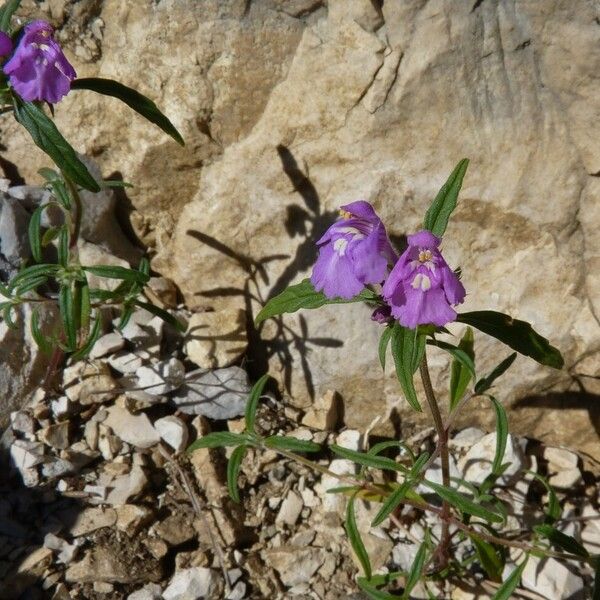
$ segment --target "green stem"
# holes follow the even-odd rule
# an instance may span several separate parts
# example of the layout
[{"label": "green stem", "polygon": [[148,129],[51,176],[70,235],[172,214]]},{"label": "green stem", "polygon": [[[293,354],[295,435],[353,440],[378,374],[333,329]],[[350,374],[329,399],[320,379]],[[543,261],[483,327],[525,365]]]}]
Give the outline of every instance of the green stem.
[{"label": "green stem", "polygon": [[[448,448],[448,430],[444,425],[438,404],[434,393],[428,368],[426,352],[425,352],[419,368],[425,394],[433,419],[438,438],[436,450],[441,458],[442,482],[445,487],[450,487],[449,455]],[[447,566],[449,559],[450,538],[449,529],[450,507],[448,501],[443,501],[441,514],[442,524],[442,530],[439,544],[435,554],[438,559],[438,566],[441,571]]]},{"label": "green stem", "polygon": [[83,212],[81,197],[76,185],[63,173],[63,177],[69,191],[74,204],[74,211],[73,226],[69,246],[72,250],[77,244],[81,229],[81,224]]}]

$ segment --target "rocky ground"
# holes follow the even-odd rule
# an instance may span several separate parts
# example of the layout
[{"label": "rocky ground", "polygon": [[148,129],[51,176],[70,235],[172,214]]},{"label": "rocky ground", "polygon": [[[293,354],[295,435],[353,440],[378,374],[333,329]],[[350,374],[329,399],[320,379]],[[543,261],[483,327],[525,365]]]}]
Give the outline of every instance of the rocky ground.
[{"label": "rocky ground", "polygon": [[[357,572],[343,530],[345,497],[326,493],[339,482],[270,452],[246,454],[240,478],[241,506],[227,497],[224,451],[200,450],[188,457],[183,451],[191,440],[212,430],[240,431],[249,384],[245,369],[237,365],[214,368],[215,363],[239,362],[244,340],[218,340],[211,327],[209,314],[192,316],[174,305],[175,298],[166,280],[155,281],[156,299],[190,324],[189,332],[202,328],[203,335],[180,335],[144,310],[137,312],[123,331],[109,330],[99,341],[90,359],[64,369],[60,394],[37,392],[29,406],[12,413],[1,443],[9,465],[2,468],[0,502],[0,598],[105,599],[156,600],[273,598],[332,599],[363,598],[354,581]],[[503,479],[502,498],[512,498],[515,509],[506,526],[518,533],[522,523],[541,523],[544,489],[530,472],[549,476],[564,507],[560,528],[582,541],[592,553],[600,550],[597,477],[575,453],[521,438],[510,438],[505,460],[513,462]],[[330,442],[358,450],[375,440],[344,426],[338,395],[331,391],[303,414],[270,394],[263,398],[257,424],[266,433],[283,432],[320,443]],[[408,569],[414,556],[413,540],[421,540],[427,518],[411,510],[401,513],[400,528],[390,523],[368,530],[378,505],[359,504],[358,521],[375,569],[380,571]],[[576,565],[530,559],[522,579],[523,598],[585,598],[592,574]],[[454,433],[452,475],[480,482],[490,470],[496,436],[471,427]],[[494,588],[480,586],[481,574],[474,570],[463,588],[452,593],[452,599],[482,598]],[[324,452],[317,460],[335,473],[354,473],[353,464]],[[414,451],[432,450],[433,431],[426,430],[407,441]],[[427,475],[434,481],[441,476],[435,464]],[[507,566],[508,571],[521,558],[516,552]],[[438,588],[436,597],[451,597]]]}]

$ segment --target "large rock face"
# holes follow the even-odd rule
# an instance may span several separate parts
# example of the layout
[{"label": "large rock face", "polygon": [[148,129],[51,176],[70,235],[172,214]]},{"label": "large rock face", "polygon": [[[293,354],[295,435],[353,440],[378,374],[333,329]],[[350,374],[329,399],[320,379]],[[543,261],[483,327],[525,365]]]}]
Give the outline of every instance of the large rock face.
[{"label": "large rock face", "polygon": [[[138,187],[131,193],[137,234],[155,247],[154,269],[174,278],[191,307],[258,309],[258,304],[308,274],[315,257],[314,242],[333,219],[338,205],[360,198],[372,201],[394,236],[417,230],[427,205],[456,162],[465,155],[472,160],[460,200],[443,244],[449,264],[462,266],[468,296],[463,310],[492,308],[529,321],[565,353],[567,369],[559,373],[520,358],[496,394],[509,403],[550,389],[568,391],[581,361],[591,365],[600,349],[600,233],[600,12],[594,0],[446,1],[305,0],[209,1],[191,3],[181,0],[106,0],[102,3],[52,3],[80,75],[113,76],[156,99],[187,138],[183,151],[116,103],[81,92],[71,94],[58,110],[59,124],[78,149],[94,155],[107,173],[118,170]],[[339,390],[346,402],[346,422],[364,429],[374,417],[408,413],[392,374],[383,375],[375,357],[379,330],[363,306],[351,306],[295,315],[251,332],[253,367],[278,373],[296,402],[302,404],[329,388]],[[481,373],[492,367],[506,351],[482,335],[476,340]],[[20,131],[8,124],[10,160],[21,165],[29,150]],[[432,352],[434,376],[441,385],[443,357]],[[89,15],[75,13],[79,5],[88,6]]]}]

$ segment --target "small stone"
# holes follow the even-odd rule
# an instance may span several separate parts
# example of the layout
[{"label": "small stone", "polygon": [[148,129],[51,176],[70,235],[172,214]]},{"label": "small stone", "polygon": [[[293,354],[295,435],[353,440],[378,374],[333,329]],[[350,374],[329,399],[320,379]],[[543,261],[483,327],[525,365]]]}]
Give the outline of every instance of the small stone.
[{"label": "small stone", "polygon": [[290,587],[300,584],[309,582],[314,574],[321,566],[324,562],[327,553],[324,549],[312,547],[300,548],[293,546],[283,546],[276,549],[269,549],[262,552],[266,563],[274,568],[278,573],[282,582],[285,586]]},{"label": "small stone", "polygon": [[94,421],[89,421],[85,424],[84,431],[84,437],[88,446],[92,450],[98,450],[99,434],[99,429],[98,422]]},{"label": "small stone", "polygon": [[171,515],[159,523],[154,528],[157,535],[172,546],[178,546],[196,537],[196,533],[193,527],[193,515],[186,512],[179,512]]},{"label": "small stone", "polygon": [[359,431],[349,429],[342,432],[337,436],[336,443],[340,446],[357,452],[360,448],[361,434]]},{"label": "small stone", "polygon": [[65,421],[41,429],[37,434],[40,441],[49,446],[58,449],[66,449],[69,445],[69,421]]},{"label": "small stone", "polygon": [[48,533],[44,538],[43,546],[52,550],[58,552],[58,562],[62,564],[68,564],[72,562],[79,549],[76,544],[68,544],[65,540],[58,537],[52,533]]},{"label": "small stone", "polygon": [[181,411],[188,414],[202,415],[217,420],[231,419],[243,415],[244,413],[250,390],[247,373],[239,367],[234,366],[209,372],[201,371],[196,371],[188,373],[185,384],[173,395],[172,399]]},{"label": "small stone", "polygon": [[154,445],[160,441],[160,435],[152,425],[146,414],[142,413],[134,415],[125,409],[117,405],[107,408],[108,416],[102,424],[110,428],[122,441],[140,448],[148,448]]},{"label": "small stone", "polygon": [[555,474],[549,477],[548,482],[553,487],[561,489],[570,489],[582,483],[582,475],[579,468],[571,468],[569,469],[562,470]]},{"label": "small stone", "polygon": [[[164,322],[160,319],[157,320],[151,313],[143,309],[134,312],[126,325],[121,331],[122,336],[135,344],[147,347],[159,344],[161,340]],[[115,321],[115,325],[118,325],[118,321]]]},{"label": "small stone", "polygon": [[340,396],[334,391],[328,390],[323,396],[319,397],[315,403],[308,409],[302,420],[302,424],[315,429],[330,431],[335,431],[339,423],[342,405]]},{"label": "small stone", "polygon": [[577,593],[581,592],[584,587],[583,579],[567,567],[564,563],[552,558],[541,559],[530,555],[522,575],[522,585],[543,597],[548,598],[568,598],[575,597]]},{"label": "small stone", "polygon": [[122,447],[122,442],[120,438],[112,434],[112,430],[101,423],[98,428],[99,433],[98,448],[105,460],[111,460],[118,454]]},{"label": "small stone", "polygon": [[282,504],[276,519],[276,524],[280,525],[285,524],[291,527],[296,524],[303,507],[303,502],[301,497],[291,490],[287,495]]},{"label": "small stone", "polygon": [[13,265],[18,265],[21,261],[30,257],[31,253],[28,236],[28,231],[29,215],[20,202],[13,198],[4,195],[2,199],[2,209],[0,212],[0,253]]},{"label": "small stone", "polygon": [[10,452],[12,463],[21,473],[25,470],[40,464],[44,461],[44,448],[41,443],[24,440],[17,440],[10,446]]},{"label": "small stone", "polygon": [[16,411],[11,413],[10,417],[11,419],[11,427],[15,432],[29,434],[33,434],[36,428],[36,424],[35,420],[32,415],[25,411]]},{"label": "small stone", "polygon": [[143,389],[148,394],[159,396],[170,392],[182,386],[185,380],[185,367],[178,359],[172,358],[170,360],[158,362],[151,367],[143,366],[137,370],[136,374],[138,382],[138,387]]},{"label": "small stone", "polygon": [[171,415],[159,419],[154,423],[154,427],[162,439],[177,452],[183,451],[187,446],[189,436],[186,424],[179,418]]},{"label": "small stone", "polygon": [[71,461],[63,459],[52,459],[42,465],[41,472],[43,477],[48,480],[53,480],[57,478],[62,477],[68,474],[75,473],[77,470],[77,466]]},{"label": "small stone", "polygon": [[86,508],[77,515],[73,524],[68,531],[73,537],[77,537],[85,535],[104,527],[113,527],[117,521],[117,513],[115,509],[111,508],[106,508],[94,507],[92,508]]},{"label": "small stone", "polygon": [[156,559],[160,560],[168,553],[169,549],[167,544],[162,540],[158,538],[149,538],[143,541],[149,551]]},{"label": "small stone", "polygon": [[93,588],[94,592],[102,594],[106,594],[114,592],[114,585],[110,583],[106,582],[93,582]]},{"label": "small stone", "polygon": [[175,308],[177,305],[177,289],[172,280],[162,277],[151,277],[147,284],[146,291],[153,302],[162,308]]},{"label": "small stone", "polygon": [[72,405],[67,396],[61,396],[56,399],[51,401],[51,410],[53,415],[55,419],[59,419],[70,414],[72,409]]},{"label": "small stone", "polygon": [[106,402],[113,399],[117,394],[117,385],[110,373],[108,366],[101,362],[93,361],[85,363],[82,362],[66,369],[63,373],[63,388],[66,394],[71,401],[78,402],[83,405],[89,405]]},{"label": "small stone", "polygon": [[95,359],[114,353],[122,349],[125,343],[124,337],[118,333],[112,332],[102,336],[96,341],[90,354],[90,358]]},{"label": "small stone", "polygon": [[148,483],[147,477],[143,469],[137,466],[133,466],[129,474],[116,478],[113,482],[113,488],[108,494],[106,499],[107,503],[116,506],[127,504],[129,500],[141,494],[145,489]]},{"label": "small stone", "polygon": [[189,359],[203,369],[211,369],[227,367],[237,362],[246,351],[247,347],[246,322],[246,315],[243,309],[229,308],[210,312],[195,313],[190,317],[186,338],[185,350]]},{"label": "small stone", "polygon": [[[491,472],[496,448],[496,431],[486,435],[478,442],[472,446],[469,450],[459,461],[458,467],[463,473],[464,477],[467,481],[480,482],[484,480]],[[506,450],[503,459],[503,463],[508,463],[511,465],[504,471],[504,475],[498,479],[498,483],[502,485],[507,485],[512,479],[517,474],[525,467],[525,457],[518,440],[509,434],[507,438]]]},{"label": "small stone", "polygon": [[142,367],[143,361],[139,355],[131,352],[122,352],[109,357],[108,360],[108,364],[115,370],[124,375],[133,375]]},{"label": "small stone", "polygon": [[27,554],[23,560],[19,565],[16,572],[11,579],[11,586],[10,590],[11,594],[10,598],[17,597],[37,580],[41,578],[43,574],[52,562],[53,552],[49,549],[44,547],[40,547]]},{"label": "small stone", "polygon": [[485,432],[478,428],[474,427],[467,427],[456,434],[449,442],[449,446],[464,449],[469,448],[481,440],[484,436]]},{"label": "small stone", "polygon": [[219,577],[214,570],[201,567],[195,567],[176,572],[168,586],[163,593],[163,600],[186,600],[206,598],[215,598],[219,596],[219,592],[221,581]]},{"label": "small stone", "polygon": [[229,594],[226,596],[226,600],[241,600],[245,599],[247,587],[246,583],[242,581],[238,581],[234,586]]},{"label": "small stone", "polygon": [[574,468],[578,466],[578,457],[575,453],[563,448],[555,447],[546,447],[544,451],[544,458],[548,461],[549,471],[555,471]]},{"label": "small stone", "polygon": [[127,596],[127,600],[162,600],[162,592],[161,587],[157,584],[149,584],[138,590],[132,593]]},{"label": "small stone", "polygon": [[129,504],[124,504],[124,505],[116,507],[116,526],[119,530],[124,531],[127,535],[131,536],[137,533],[141,528],[149,523],[153,516],[153,511],[150,509],[144,506]]}]

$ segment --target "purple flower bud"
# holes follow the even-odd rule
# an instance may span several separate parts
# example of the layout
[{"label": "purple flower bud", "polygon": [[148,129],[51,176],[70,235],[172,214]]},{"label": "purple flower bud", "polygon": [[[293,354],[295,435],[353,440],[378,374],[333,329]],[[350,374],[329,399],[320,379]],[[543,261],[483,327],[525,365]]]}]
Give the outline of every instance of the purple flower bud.
[{"label": "purple flower bud", "polygon": [[4,56],[9,55],[12,50],[12,41],[10,37],[4,32],[0,32],[0,56]]},{"label": "purple flower bud", "polygon": [[48,23],[38,20],[27,24],[24,28],[24,32],[13,55],[3,68],[5,74],[9,76],[10,83],[14,90],[26,101],[45,101],[51,103],[56,103],[70,91],[70,83],[76,76],[75,71],[64,55],[61,48],[53,37],[53,29]]},{"label": "purple flower bud", "polygon": [[378,284],[384,280],[388,269],[388,263],[393,263],[397,257],[389,241],[383,224],[370,204],[365,201],[357,201],[341,207],[342,219],[333,224],[317,243],[319,247],[319,255],[312,272],[311,281],[316,291],[322,291],[329,298],[339,297],[349,299],[360,293],[366,284]]},{"label": "purple flower bud", "polygon": [[419,325],[432,324],[438,326],[443,326],[455,320],[457,315],[452,306],[463,302],[466,292],[458,277],[449,267],[438,248],[442,241],[429,231],[424,230],[408,237],[408,248],[401,256],[392,270],[383,287],[383,297],[391,306],[392,314],[403,326],[413,329]]},{"label": "purple flower bud", "polygon": [[372,320],[380,324],[386,324],[393,320],[391,313],[391,308],[388,306],[378,306],[373,312],[371,316]]}]

